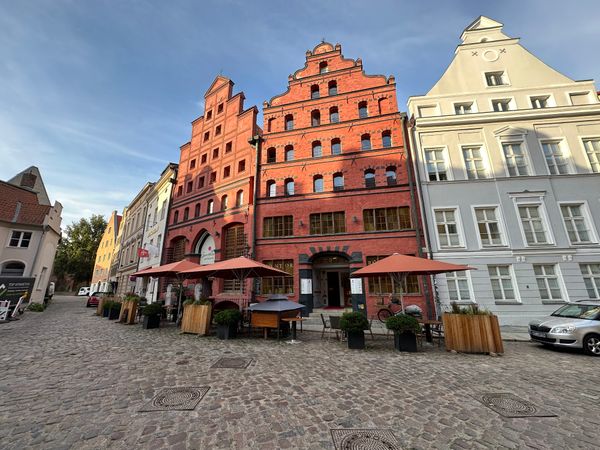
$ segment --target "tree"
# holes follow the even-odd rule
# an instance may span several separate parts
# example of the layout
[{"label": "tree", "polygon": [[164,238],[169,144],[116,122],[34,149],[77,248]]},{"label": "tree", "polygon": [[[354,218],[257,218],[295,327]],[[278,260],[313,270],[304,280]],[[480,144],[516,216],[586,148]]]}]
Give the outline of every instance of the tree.
[{"label": "tree", "polygon": [[55,260],[54,269],[55,274],[60,278],[71,277],[77,283],[90,280],[94,269],[95,259],[96,253],[106,227],[107,223],[103,216],[99,215],[92,215],[90,219],[82,218],[78,221],[68,225],[58,246]]}]

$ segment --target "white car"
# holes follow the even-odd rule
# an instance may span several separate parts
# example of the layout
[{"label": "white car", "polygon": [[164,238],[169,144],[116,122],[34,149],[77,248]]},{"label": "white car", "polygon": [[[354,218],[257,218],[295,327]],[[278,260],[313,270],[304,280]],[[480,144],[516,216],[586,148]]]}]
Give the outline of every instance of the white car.
[{"label": "white car", "polygon": [[89,295],[90,291],[90,287],[81,287],[77,295],[80,296],[85,296]]}]

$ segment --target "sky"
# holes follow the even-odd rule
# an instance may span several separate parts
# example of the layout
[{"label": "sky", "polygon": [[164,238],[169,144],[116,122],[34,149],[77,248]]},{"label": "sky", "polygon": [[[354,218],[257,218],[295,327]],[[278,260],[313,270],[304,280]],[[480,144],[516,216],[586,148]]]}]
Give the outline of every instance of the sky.
[{"label": "sky", "polygon": [[83,217],[123,210],[147,181],[157,180],[167,163],[179,161],[179,147],[190,139],[191,121],[203,114],[203,95],[219,73],[235,81],[235,91],[245,91],[246,107],[257,105],[286,90],[288,75],[304,65],[306,51],[324,40],[341,44],[345,58],[362,58],[366,73],[396,76],[399,108],[405,112],[407,97],[426,93],[449,65],[463,29],[482,14],[504,23],[505,34],[521,38],[521,44],[552,67],[574,79],[600,79],[598,0],[558,1],[554,0],[452,1],[305,0],[301,1],[192,0],[0,0],[0,179],[6,180],[33,164],[39,167],[51,200],[63,203],[63,227]]}]

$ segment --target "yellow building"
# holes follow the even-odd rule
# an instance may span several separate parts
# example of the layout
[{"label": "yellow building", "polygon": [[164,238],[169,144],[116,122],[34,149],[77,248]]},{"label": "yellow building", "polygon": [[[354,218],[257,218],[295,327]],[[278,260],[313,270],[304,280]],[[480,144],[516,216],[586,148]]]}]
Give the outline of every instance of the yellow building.
[{"label": "yellow building", "polygon": [[90,292],[107,292],[111,290],[109,280],[109,276],[111,264],[113,257],[113,253],[117,239],[118,231],[122,216],[118,215],[116,210],[112,213],[108,222],[104,233],[97,250]]}]

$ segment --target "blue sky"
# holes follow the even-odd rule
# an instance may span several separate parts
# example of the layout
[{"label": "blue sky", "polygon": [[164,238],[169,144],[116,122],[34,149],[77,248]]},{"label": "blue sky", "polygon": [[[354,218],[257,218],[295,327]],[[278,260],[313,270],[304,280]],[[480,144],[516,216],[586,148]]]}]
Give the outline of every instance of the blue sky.
[{"label": "blue sky", "polygon": [[190,122],[203,113],[202,95],[219,72],[231,78],[246,95],[246,106],[261,106],[263,101],[285,90],[288,75],[303,65],[305,51],[314,47],[321,39],[341,44],[345,57],[362,58],[366,72],[397,76],[399,108],[406,111],[406,97],[425,93],[449,65],[462,30],[481,13],[504,23],[507,35],[522,38],[521,43],[544,61],[573,79],[600,79],[598,1],[579,0],[567,3],[553,0],[487,1],[295,1],[207,0],[201,1],[81,0],[0,0],[0,179],[6,180],[29,165],[39,166],[51,198],[64,204],[63,225],[93,213],[108,215],[114,209],[121,210],[147,181],[156,179],[169,161],[178,162],[179,146],[190,139]]}]

